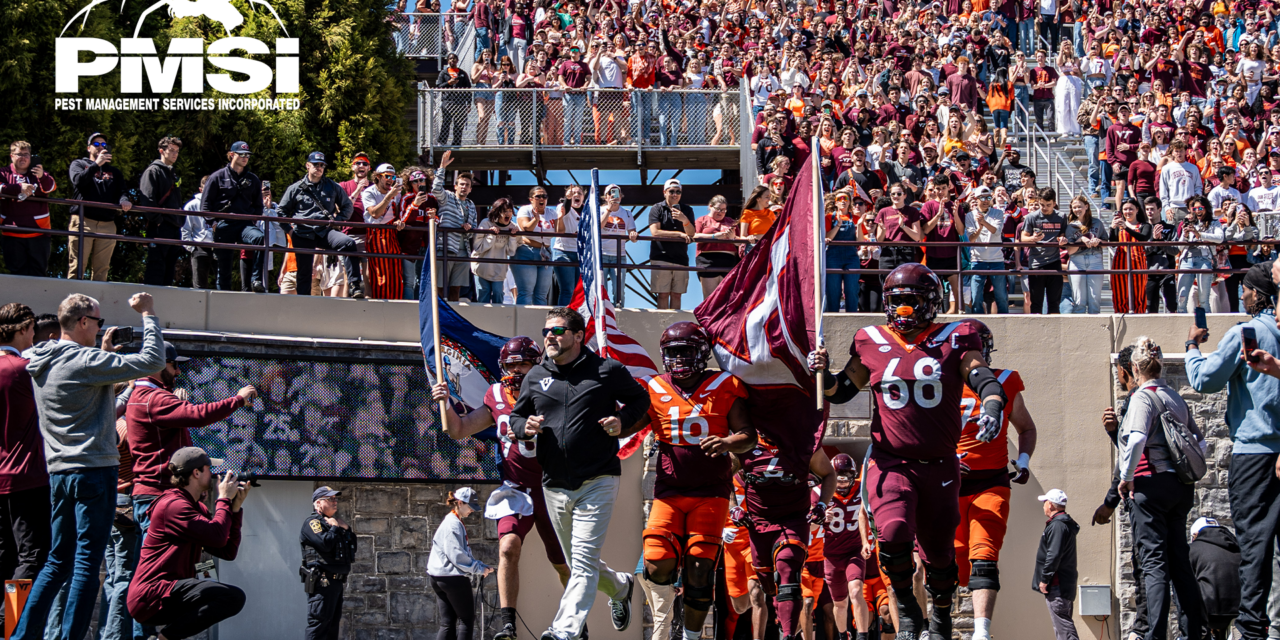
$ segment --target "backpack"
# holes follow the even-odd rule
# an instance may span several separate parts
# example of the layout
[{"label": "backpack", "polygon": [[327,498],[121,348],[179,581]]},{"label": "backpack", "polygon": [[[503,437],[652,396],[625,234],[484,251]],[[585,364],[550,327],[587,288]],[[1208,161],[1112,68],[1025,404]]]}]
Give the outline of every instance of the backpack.
[{"label": "backpack", "polygon": [[1179,480],[1188,485],[1194,484],[1207,473],[1207,464],[1204,453],[1201,448],[1198,434],[1168,411],[1159,395],[1148,389],[1142,390],[1154,399],[1158,413],[1158,418],[1170,457],[1170,461]]}]

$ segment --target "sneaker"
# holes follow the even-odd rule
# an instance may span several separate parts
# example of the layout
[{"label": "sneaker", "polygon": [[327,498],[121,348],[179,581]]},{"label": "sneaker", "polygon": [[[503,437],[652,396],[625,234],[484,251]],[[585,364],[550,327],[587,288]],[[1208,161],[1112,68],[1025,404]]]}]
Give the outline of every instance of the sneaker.
[{"label": "sneaker", "polygon": [[359,285],[356,285],[351,288],[349,292],[349,297],[353,299],[362,299],[366,296],[363,290]]},{"label": "sneaker", "polygon": [[611,599],[609,603],[611,610],[611,620],[614,628],[618,631],[625,631],[629,626],[631,619],[631,599],[635,584],[635,578],[631,575],[626,573],[627,583],[625,593],[621,599]]},{"label": "sneaker", "polygon": [[920,636],[925,633],[924,616],[916,600],[912,597],[905,600],[905,606],[903,600],[899,600],[899,627],[894,640],[919,640]]},{"label": "sneaker", "polygon": [[516,640],[517,636],[517,629],[513,623],[507,622],[495,635],[493,640]]},{"label": "sneaker", "polygon": [[251,285],[252,291],[256,293],[266,293],[266,288],[262,281],[253,281]]},{"label": "sneaker", "polygon": [[544,631],[541,636],[541,640],[570,640],[569,636],[559,634],[549,628],[548,630]]},{"label": "sneaker", "polygon": [[936,605],[932,607],[929,622],[929,634],[931,639],[948,640],[952,639],[952,626],[951,607],[940,607]]}]

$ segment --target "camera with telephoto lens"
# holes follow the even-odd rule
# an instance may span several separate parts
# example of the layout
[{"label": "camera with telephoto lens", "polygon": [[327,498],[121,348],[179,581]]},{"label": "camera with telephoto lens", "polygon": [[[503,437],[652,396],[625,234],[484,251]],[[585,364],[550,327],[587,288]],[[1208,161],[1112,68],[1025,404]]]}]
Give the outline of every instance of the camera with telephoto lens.
[{"label": "camera with telephoto lens", "polygon": [[260,487],[259,476],[254,472],[240,472],[232,470],[232,473],[234,473],[238,482],[243,482],[247,483],[252,487]]}]

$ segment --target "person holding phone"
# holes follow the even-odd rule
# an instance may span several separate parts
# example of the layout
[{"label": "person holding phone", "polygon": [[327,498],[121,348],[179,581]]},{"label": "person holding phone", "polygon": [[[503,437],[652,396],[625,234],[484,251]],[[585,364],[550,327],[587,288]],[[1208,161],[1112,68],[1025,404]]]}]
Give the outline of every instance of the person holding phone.
[{"label": "person holding phone", "polygon": [[[1244,277],[1242,300],[1251,320],[1228,329],[1212,353],[1202,354],[1199,346],[1208,340],[1209,330],[1193,326],[1186,342],[1186,371],[1190,386],[1200,393],[1213,393],[1229,387],[1225,418],[1232,440],[1228,494],[1241,552],[1241,603],[1236,625],[1249,637],[1265,637],[1268,623],[1267,607],[1274,550],[1272,539],[1280,521],[1274,502],[1280,491],[1277,463],[1280,459],[1280,373],[1275,355],[1280,353],[1280,335],[1272,301],[1278,289],[1272,278],[1273,262],[1265,262],[1251,267]],[[1257,348],[1249,353],[1245,348],[1245,330],[1252,330]],[[1257,357],[1258,363],[1247,363],[1247,356]]]},{"label": "person holding phone", "polygon": [[0,251],[10,274],[44,277],[48,274],[47,266],[51,250],[51,236],[39,232],[23,231],[22,228],[34,230],[51,228],[48,203],[29,200],[30,196],[49,197],[57,188],[53,175],[45,171],[40,157],[33,154],[30,142],[16,141],[10,145],[11,166],[0,167],[0,194],[20,198],[0,200]]}]

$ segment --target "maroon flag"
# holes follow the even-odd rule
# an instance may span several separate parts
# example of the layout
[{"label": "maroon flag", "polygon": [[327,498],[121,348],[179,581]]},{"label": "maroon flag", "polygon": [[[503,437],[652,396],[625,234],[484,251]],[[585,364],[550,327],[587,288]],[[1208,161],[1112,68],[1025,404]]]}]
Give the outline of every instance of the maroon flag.
[{"label": "maroon flag", "polygon": [[815,348],[814,249],[814,199],[816,186],[810,178],[819,154],[811,154],[809,162],[801,169],[777,221],[752,250],[694,311],[696,318],[712,337],[714,354],[721,368],[741,378],[753,390],[748,399],[753,423],[758,431],[804,467],[820,443],[826,412],[816,410],[814,378],[806,367],[807,354]]}]

